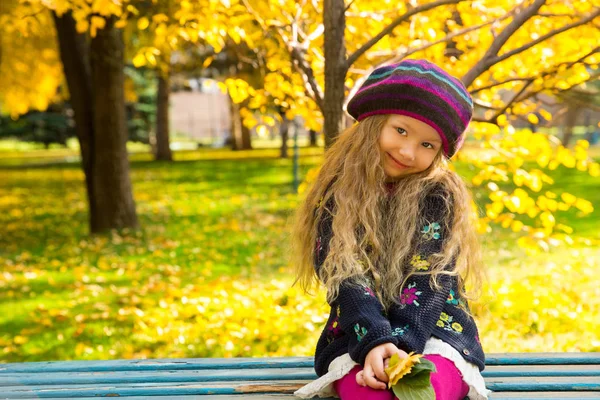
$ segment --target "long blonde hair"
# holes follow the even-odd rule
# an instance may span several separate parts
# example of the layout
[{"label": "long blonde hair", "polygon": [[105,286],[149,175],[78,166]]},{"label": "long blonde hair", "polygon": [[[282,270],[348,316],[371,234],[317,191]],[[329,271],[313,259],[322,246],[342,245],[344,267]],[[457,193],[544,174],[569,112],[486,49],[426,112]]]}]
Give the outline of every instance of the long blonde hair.
[{"label": "long blonde hair", "polygon": [[[378,142],[380,133],[389,116],[375,114],[343,132],[325,154],[325,160],[316,179],[296,213],[292,244],[294,250],[297,279],[303,289],[309,291],[319,280],[326,286],[328,302],[336,298],[341,283],[349,279],[357,283],[372,282],[377,295],[386,308],[398,302],[398,296],[410,275],[431,275],[431,288],[439,288],[438,275],[458,275],[458,296],[469,300],[479,296],[483,274],[476,231],[473,224],[472,199],[462,179],[447,167],[445,157],[440,152],[430,167],[421,173],[413,174],[399,180],[393,195],[388,195]],[[427,272],[417,272],[407,267],[414,250],[414,240],[426,195],[438,195],[452,218],[442,221],[448,233],[442,251],[429,257],[430,267]],[[318,223],[325,213],[331,213],[333,235],[329,244],[329,252],[317,276],[314,265],[314,254]],[[474,289],[467,291],[464,284],[468,279]],[[452,271],[447,268],[453,261],[456,265]],[[331,209],[327,204],[335,204]]]}]

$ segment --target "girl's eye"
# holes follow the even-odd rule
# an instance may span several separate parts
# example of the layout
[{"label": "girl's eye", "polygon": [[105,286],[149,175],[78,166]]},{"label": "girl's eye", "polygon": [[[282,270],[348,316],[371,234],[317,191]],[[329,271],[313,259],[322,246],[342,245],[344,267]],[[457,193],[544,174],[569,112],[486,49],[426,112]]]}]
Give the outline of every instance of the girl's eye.
[{"label": "girl's eye", "polygon": [[434,149],[434,147],[431,143],[425,142],[424,141],[423,146],[426,148],[430,149]]},{"label": "girl's eye", "polygon": [[400,133],[402,135],[406,134],[406,130],[405,130],[402,128],[397,128],[398,133]]}]

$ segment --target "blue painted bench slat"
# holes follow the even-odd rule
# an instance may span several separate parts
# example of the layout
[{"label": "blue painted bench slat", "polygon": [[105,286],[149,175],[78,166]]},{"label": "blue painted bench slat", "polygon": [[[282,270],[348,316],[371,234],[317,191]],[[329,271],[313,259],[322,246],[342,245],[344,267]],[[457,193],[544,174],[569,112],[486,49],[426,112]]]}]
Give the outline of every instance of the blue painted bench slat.
[{"label": "blue painted bench slat", "polygon": [[[0,373],[0,387],[21,386],[68,385],[137,383],[153,382],[157,383],[190,382],[194,383],[203,382],[234,381],[272,381],[311,380],[317,377],[311,368],[269,368],[265,369],[239,370],[204,370],[156,371],[122,371],[80,372],[26,373]],[[565,377],[564,367],[541,365],[532,370],[532,366],[488,366],[482,375],[486,378],[498,378],[555,377]],[[576,369],[569,371],[569,377],[597,377],[600,381],[600,366],[590,365],[578,365]]]},{"label": "blue painted bench slat", "polygon": [[[201,395],[179,396],[155,396],[151,397],[141,396],[126,397],[123,399],[130,400],[198,400],[241,400],[245,399],[256,400],[300,400],[292,395],[270,395],[230,395],[225,397],[220,395]],[[597,392],[581,392],[577,393],[559,392],[548,392],[541,394],[538,392],[515,392],[513,393],[495,393],[493,399],[504,400],[546,400],[569,399],[596,399],[600,398]],[[98,400],[98,397],[85,397],[76,399],[80,400]],[[64,400],[64,398],[46,398],[46,400]],[[340,399],[322,399],[320,400],[338,400]]]},{"label": "blue painted bench slat", "polygon": [[[126,400],[193,400],[241,400],[245,399],[256,400],[299,400],[292,395],[272,395],[266,394],[264,395],[230,395],[226,396],[218,395],[201,395],[179,396],[154,396],[150,398],[145,396],[141,396],[125,397]],[[546,392],[541,394],[538,392],[515,392],[511,393],[496,393],[492,396],[494,400],[512,400],[516,399],[523,400],[546,400],[569,399],[598,399],[600,396],[597,392],[580,392],[576,393],[560,392]],[[98,397],[81,397],[77,400],[98,400]],[[64,400],[64,398],[46,398],[46,400]],[[320,400],[338,400],[340,399],[322,399]]]},{"label": "blue painted bench slat", "polygon": [[[294,399],[292,393],[307,382],[315,378],[311,359],[304,357],[285,358],[199,359],[122,360],[104,361],[76,361],[0,364],[0,399],[63,399],[67,398],[88,399],[103,397],[123,397],[129,400],[142,399],[183,399],[224,400],[228,399],[273,400]],[[600,398],[600,353],[524,353],[520,354],[491,354],[487,356],[486,369],[483,374],[488,388],[494,391],[490,400],[513,399],[578,399]]]}]

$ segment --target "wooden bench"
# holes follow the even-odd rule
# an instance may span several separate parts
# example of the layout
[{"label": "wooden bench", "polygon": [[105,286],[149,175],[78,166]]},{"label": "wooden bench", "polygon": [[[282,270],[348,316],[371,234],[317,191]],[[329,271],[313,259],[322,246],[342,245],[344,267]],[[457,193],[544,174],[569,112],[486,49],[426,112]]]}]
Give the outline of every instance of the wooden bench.
[{"label": "wooden bench", "polygon": [[[41,362],[0,364],[0,399],[62,399],[66,398],[93,399],[100,397],[125,397],[129,400],[140,399],[161,399],[188,400],[196,398],[207,400],[243,399],[260,400],[294,399],[293,392],[307,382],[315,378],[311,359],[304,357],[287,358],[189,359],[171,359]],[[490,398],[494,400],[509,399],[577,399],[600,398],[600,353],[524,353],[520,354],[488,354],[486,369],[483,374],[489,389],[494,391]]]}]

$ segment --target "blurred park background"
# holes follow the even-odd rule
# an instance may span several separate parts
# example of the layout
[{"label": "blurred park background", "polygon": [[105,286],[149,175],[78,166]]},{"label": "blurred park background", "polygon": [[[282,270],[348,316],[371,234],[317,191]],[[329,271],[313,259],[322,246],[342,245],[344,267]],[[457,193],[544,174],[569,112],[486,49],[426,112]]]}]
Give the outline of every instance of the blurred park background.
[{"label": "blurred park background", "polygon": [[481,301],[473,304],[485,352],[534,351],[600,351],[600,234],[598,229],[600,196],[600,3],[596,0],[440,0],[436,1],[306,0],[1,0],[0,11],[0,362],[41,360],[311,355],[328,312],[322,291],[309,296],[293,286],[289,238],[291,216],[321,164],[324,149],[350,121],[343,111],[345,100],[373,68],[409,57],[426,57],[461,79],[475,98],[475,115],[464,150],[452,163],[474,192],[488,278]]}]

